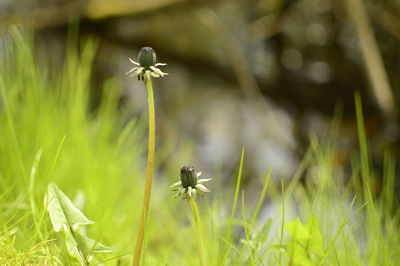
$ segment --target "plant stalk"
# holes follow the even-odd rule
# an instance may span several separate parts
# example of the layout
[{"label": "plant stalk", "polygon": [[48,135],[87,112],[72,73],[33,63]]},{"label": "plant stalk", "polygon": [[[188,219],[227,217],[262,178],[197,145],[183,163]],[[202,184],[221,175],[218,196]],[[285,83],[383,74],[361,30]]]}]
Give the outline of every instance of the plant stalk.
[{"label": "plant stalk", "polygon": [[205,266],[205,260],[204,245],[202,237],[202,231],[201,224],[200,215],[196,202],[193,198],[194,197],[188,197],[188,201],[191,207],[194,217],[195,227],[197,242],[199,256],[200,266]]},{"label": "plant stalk", "polygon": [[151,192],[152,180],[154,169],[155,147],[155,118],[154,97],[153,92],[152,83],[150,78],[145,80],[148,93],[148,115],[149,123],[148,146],[148,155],[146,172],[145,187],[143,204],[141,214],[140,222],[136,242],[134,257],[132,265],[137,266],[140,264],[140,260],[143,243],[145,227],[146,222],[149,208]]}]

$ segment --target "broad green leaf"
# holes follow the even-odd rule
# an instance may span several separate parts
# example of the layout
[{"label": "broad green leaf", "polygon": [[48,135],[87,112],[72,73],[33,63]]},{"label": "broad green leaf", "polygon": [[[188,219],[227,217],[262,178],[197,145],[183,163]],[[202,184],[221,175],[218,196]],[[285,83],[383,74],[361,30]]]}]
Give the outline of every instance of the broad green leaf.
[{"label": "broad green leaf", "polygon": [[292,239],[289,243],[287,249],[288,249],[289,261],[290,259],[289,265],[314,266],[312,265],[314,265],[308,255],[307,252],[302,245],[301,245],[294,239]]},{"label": "broad green leaf", "polygon": [[319,227],[318,219],[315,215],[311,215],[307,224],[306,225],[306,229],[308,230],[309,234],[309,238],[306,244],[306,249],[312,251],[316,253],[320,256],[323,256],[324,254],[323,244],[323,240]]},{"label": "broad green leaf", "polygon": [[313,215],[311,215],[309,220],[306,225],[303,225],[298,218],[294,220],[286,225],[286,230],[292,235],[292,239],[288,245],[288,253],[290,257],[291,262],[295,265],[313,265],[312,261],[313,262],[318,261],[320,257],[324,255],[323,245],[323,241],[322,236],[320,232],[317,218]]},{"label": "broad green leaf", "polygon": [[95,223],[88,219],[79,209],[75,207],[71,200],[53,183],[48,184],[47,198],[47,209],[50,215],[50,218],[53,225],[55,231],[58,232],[62,229],[64,224],[68,225],[70,228],[74,225],[81,224],[90,224]]},{"label": "broad green leaf", "polygon": [[87,265],[90,253],[113,252],[114,250],[86,236],[85,225],[95,223],[88,219],[56,185],[50,182],[46,197],[47,209],[50,215],[51,221],[56,232],[62,231],[65,235],[65,240],[68,252],[72,256],[76,257],[81,263],[81,265]]},{"label": "broad green leaf", "polygon": [[293,236],[287,247],[287,252],[290,258],[290,264],[294,265],[311,266],[312,263],[303,244],[307,241],[310,235],[308,231],[304,225],[300,222],[299,218],[297,218],[286,225],[286,230]]},{"label": "broad green leaf", "polygon": [[299,218],[297,218],[293,220],[294,221],[287,223],[285,227],[286,229],[292,236],[294,238],[301,243],[306,243],[310,236],[310,235],[305,225],[304,225],[300,222]]}]

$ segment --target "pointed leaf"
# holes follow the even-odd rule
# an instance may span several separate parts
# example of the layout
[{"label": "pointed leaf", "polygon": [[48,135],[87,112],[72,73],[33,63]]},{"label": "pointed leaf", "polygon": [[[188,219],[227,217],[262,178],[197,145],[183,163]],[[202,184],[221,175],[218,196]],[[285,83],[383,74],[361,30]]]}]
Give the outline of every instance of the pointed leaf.
[{"label": "pointed leaf", "polygon": [[75,207],[71,200],[53,183],[48,184],[47,198],[47,209],[50,215],[50,218],[53,225],[55,231],[58,232],[61,230],[64,224],[68,225],[70,227],[77,224],[91,224],[94,222],[87,218],[79,209]]}]

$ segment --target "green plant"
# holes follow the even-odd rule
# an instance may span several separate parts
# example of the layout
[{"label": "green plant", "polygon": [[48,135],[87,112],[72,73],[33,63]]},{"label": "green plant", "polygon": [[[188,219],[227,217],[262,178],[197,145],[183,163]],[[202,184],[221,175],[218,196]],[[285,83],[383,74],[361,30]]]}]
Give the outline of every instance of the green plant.
[{"label": "green plant", "polygon": [[[103,93],[98,106],[91,105],[89,99],[91,84],[91,68],[96,49],[96,42],[92,40],[83,41],[77,45],[77,41],[70,40],[63,65],[51,65],[40,56],[40,49],[35,47],[31,35],[18,29],[13,29],[7,38],[0,61],[0,265],[76,265],[80,261],[71,256],[65,244],[65,233],[56,233],[43,199],[51,183],[56,184],[87,217],[97,222],[86,227],[85,235],[114,248],[114,253],[96,253],[96,262],[113,265],[131,263],[132,236],[139,225],[143,191],[145,167],[141,167],[142,156],[147,150],[142,137],[147,135],[148,123],[119,104],[121,88],[119,77],[107,80],[102,88]],[[381,159],[380,152],[374,156],[374,162],[382,160],[382,169],[373,164],[370,153],[372,148],[365,130],[360,96],[356,96],[359,148],[346,146],[345,153],[337,141],[341,119],[335,119],[330,134],[322,137],[311,136],[309,149],[305,153],[296,173],[284,180],[284,190],[280,178],[271,169],[262,177],[247,172],[244,153],[237,156],[238,173],[231,176],[229,172],[218,172],[213,176],[215,192],[205,201],[195,201],[201,215],[201,234],[203,245],[199,245],[187,214],[192,206],[172,199],[165,188],[175,174],[174,167],[164,167],[160,174],[164,177],[154,182],[149,216],[157,219],[149,219],[145,227],[145,243],[140,261],[144,265],[199,265],[199,247],[202,246],[205,265],[277,265],[288,265],[290,261],[300,264],[298,252],[317,265],[397,265],[400,261],[399,211],[396,190],[397,161],[393,151],[386,149]],[[169,162],[172,153],[176,161],[195,160],[187,151],[193,146],[191,137],[182,136],[183,149],[170,150],[169,139],[159,143],[158,161]],[[309,229],[316,228],[316,218],[322,238],[323,256],[303,243],[305,239],[317,239]],[[249,179],[256,186],[248,188]],[[78,251],[84,249],[77,240]],[[290,233],[301,230],[304,234]],[[289,252],[290,244],[295,251]],[[181,191],[186,195],[189,189]]]},{"label": "green plant", "polygon": [[[91,67],[96,48],[96,42],[92,40],[83,40],[78,51],[75,41],[70,41],[63,65],[48,66],[48,61],[39,58],[42,50],[35,47],[32,37],[28,32],[13,27],[2,44],[5,49],[0,60],[0,129],[2,137],[0,144],[0,212],[0,264],[13,265],[39,264],[46,265],[62,264],[71,265],[76,264],[76,259],[70,256],[64,244],[58,241],[63,235],[55,232],[43,200],[50,182],[56,183],[66,194],[79,196],[80,202],[85,201],[85,214],[97,222],[87,229],[89,235],[98,241],[111,243],[118,251],[115,256],[118,259],[127,252],[127,243],[131,240],[127,232],[135,219],[130,202],[138,201],[137,193],[126,193],[127,183],[132,184],[134,189],[140,185],[141,169],[130,161],[140,159],[141,148],[135,144],[141,133],[138,126],[141,122],[131,118],[128,112],[117,112],[120,91],[117,79],[108,80],[103,87],[102,101],[95,110],[89,102]],[[96,259],[101,262],[111,259],[108,254],[97,254]],[[110,241],[116,235],[120,236],[114,241]],[[121,201],[121,194],[125,195]]]},{"label": "green plant", "polygon": [[151,194],[152,181],[154,169],[155,151],[155,114],[153,90],[151,77],[162,77],[167,74],[155,67],[166,65],[162,63],[156,63],[156,55],[153,49],[149,47],[143,47],[139,53],[139,63],[136,62],[129,58],[130,61],[137,66],[128,71],[127,74],[133,78],[138,77],[139,80],[143,80],[147,88],[148,96],[148,118],[149,122],[148,145],[148,155],[146,172],[144,196],[143,204],[138,232],[136,242],[133,263],[136,266],[140,264],[140,260],[142,249],[145,230],[150,202]]},{"label": "green plant", "polygon": [[76,257],[80,261],[81,265],[88,265],[88,264],[96,261],[93,254],[103,252],[112,252],[112,249],[90,238],[86,234],[86,230],[85,225],[93,224],[94,222],[89,220],[56,185],[50,182],[45,199],[45,204],[49,213],[52,224],[55,232],[63,232],[65,236],[65,241],[69,254]]},{"label": "green plant", "polygon": [[192,167],[188,167],[184,166],[181,170],[180,175],[180,181],[170,186],[173,190],[178,192],[174,197],[182,196],[183,199],[187,199],[192,211],[193,216],[194,220],[195,229],[200,265],[205,266],[206,265],[205,258],[203,235],[200,214],[196,201],[196,195],[199,193],[211,192],[203,184],[211,180],[212,179],[198,179],[202,172],[198,172]]},{"label": "green plant", "polygon": [[299,218],[297,218],[291,222],[286,224],[286,229],[292,236],[292,238],[287,246],[287,253],[290,257],[289,261],[289,265],[315,265],[319,263],[324,254],[323,241],[321,233],[319,228],[317,216],[311,215],[308,222],[304,225],[300,222]]}]

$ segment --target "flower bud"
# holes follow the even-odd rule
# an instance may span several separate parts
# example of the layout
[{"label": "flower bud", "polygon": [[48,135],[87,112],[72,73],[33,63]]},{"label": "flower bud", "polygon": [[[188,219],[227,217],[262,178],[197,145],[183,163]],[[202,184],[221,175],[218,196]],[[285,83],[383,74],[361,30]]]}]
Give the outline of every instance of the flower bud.
[{"label": "flower bud", "polygon": [[150,65],[151,66],[155,65],[156,61],[156,55],[154,51],[151,47],[142,47],[140,51],[138,57],[140,66],[144,67],[146,69],[150,69]]},{"label": "flower bud", "polygon": [[180,178],[182,185],[183,188],[187,188],[190,187],[195,188],[196,184],[197,186],[198,177],[196,172],[194,168],[192,167],[187,167],[185,166],[181,168]]}]

